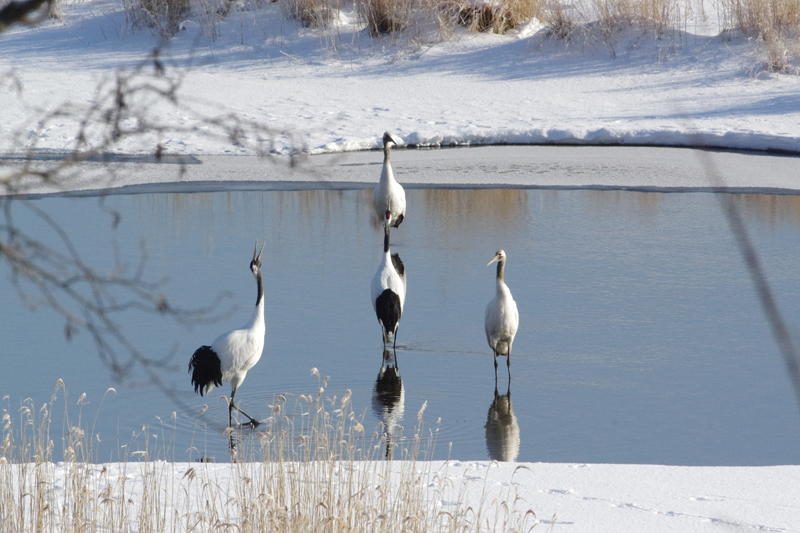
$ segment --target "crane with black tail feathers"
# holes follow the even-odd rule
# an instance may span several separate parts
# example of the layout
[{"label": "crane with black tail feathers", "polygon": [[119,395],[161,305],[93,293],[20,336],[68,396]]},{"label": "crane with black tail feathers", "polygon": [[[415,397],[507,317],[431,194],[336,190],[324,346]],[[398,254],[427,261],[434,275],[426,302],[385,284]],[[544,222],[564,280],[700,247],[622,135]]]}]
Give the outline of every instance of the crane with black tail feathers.
[{"label": "crane with black tail feathers", "polygon": [[[385,132],[383,138],[384,150],[384,158],[382,170],[378,185],[374,188],[373,201],[374,208],[378,217],[383,220],[385,225],[396,228],[403,222],[406,209],[406,201],[405,192],[402,186],[395,180],[390,160],[390,143],[397,146],[397,143],[389,132]],[[384,217],[386,212],[391,213],[388,218]]]},{"label": "crane with black tail feathers", "polygon": [[508,376],[510,381],[510,357],[512,346],[519,324],[519,315],[517,307],[509,289],[504,281],[504,269],[506,261],[506,253],[502,250],[498,250],[487,266],[497,261],[496,290],[495,296],[486,307],[485,316],[485,331],[488,343],[494,353],[495,376],[497,381],[497,355],[507,355]]},{"label": "crane with black tail feathers", "polygon": [[229,402],[229,426],[232,426],[232,410],[236,409],[250,420],[250,425],[257,426],[259,422],[239,408],[234,402],[236,392],[244,380],[248,371],[260,360],[263,351],[265,334],[264,301],[261,267],[261,254],[266,243],[262,245],[261,251],[256,254],[257,241],[250,269],[257,282],[257,299],[253,314],[249,322],[241,329],[233,330],[218,337],[211,346],[202,346],[195,351],[189,363],[189,370],[192,374],[192,382],[196,392],[202,396],[209,393],[224,382],[231,383],[231,396]]},{"label": "crane with black tail feathers", "polygon": [[381,263],[371,283],[371,300],[378,320],[382,328],[383,335],[384,351],[388,342],[393,342],[393,350],[396,350],[396,334],[403,309],[406,291],[405,283],[396,270],[390,250],[390,233],[388,221],[392,216],[388,209],[385,213],[384,235],[384,252]]}]

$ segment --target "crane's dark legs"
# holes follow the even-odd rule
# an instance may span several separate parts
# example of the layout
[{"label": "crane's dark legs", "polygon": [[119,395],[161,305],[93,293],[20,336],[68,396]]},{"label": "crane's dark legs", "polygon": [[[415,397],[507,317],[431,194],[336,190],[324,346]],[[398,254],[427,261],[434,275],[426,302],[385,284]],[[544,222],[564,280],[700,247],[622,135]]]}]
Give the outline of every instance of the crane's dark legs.
[{"label": "crane's dark legs", "polygon": [[255,419],[242,410],[242,409],[235,405],[234,400],[236,389],[232,390],[231,398],[229,404],[229,427],[232,427],[232,411],[234,408],[250,420],[249,424],[253,427],[257,427],[260,423]]},{"label": "crane's dark legs", "polygon": [[497,359],[497,353],[496,349],[493,348],[494,359],[495,379],[497,383],[497,370],[498,366]]},{"label": "crane's dark legs", "polygon": [[510,369],[510,355],[511,351],[509,347],[509,351],[507,357],[507,365],[508,371],[509,385],[510,383],[511,378]]},{"label": "crane's dark legs", "polygon": [[393,337],[393,350],[395,366],[395,369],[399,371],[399,368],[397,360],[396,347],[397,330],[395,330]]}]

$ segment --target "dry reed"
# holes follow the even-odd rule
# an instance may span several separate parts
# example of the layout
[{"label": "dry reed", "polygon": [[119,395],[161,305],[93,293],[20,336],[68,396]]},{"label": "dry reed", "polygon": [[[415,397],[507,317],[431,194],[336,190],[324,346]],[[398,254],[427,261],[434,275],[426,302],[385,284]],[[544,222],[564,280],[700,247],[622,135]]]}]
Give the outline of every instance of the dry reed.
[{"label": "dry reed", "polygon": [[764,64],[766,70],[797,73],[797,69],[790,62],[800,54],[800,45],[798,41],[800,26],[800,0],[722,0],[722,21],[724,29],[730,32],[739,32],[748,37],[755,38],[760,45],[766,58]]},{"label": "dry reed", "polygon": [[[273,413],[256,439],[249,439],[250,449],[237,449],[231,464],[216,464],[211,462],[181,463],[163,460],[171,453],[168,446],[158,449],[145,439],[142,450],[126,450],[119,462],[100,464],[92,462],[91,432],[66,422],[62,462],[54,462],[54,444],[50,436],[50,416],[56,397],[36,411],[29,399],[19,413],[19,425],[14,425],[8,408],[3,413],[3,441],[0,447],[0,521],[8,531],[64,532],[93,531],[181,532],[186,531],[290,532],[401,531],[417,532],[528,531],[536,525],[536,516],[509,486],[502,501],[466,503],[470,480],[447,477],[445,469],[434,470],[424,459],[432,453],[436,440],[423,424],[424,405],[418,414],[415,436],[395,454],[403,460],[383,460],[385,441],[379,430],[369,436],[352,409],[349,390],[341,400],[323,398],[326,380],[321,381],[317,394],[297,397],[300,414],[286,415],[287,399],[279,396],[273,407]],[[66,403],[66,389],[59,383],[55,392],[62,391]]]},{"label": "dry reed", "polygon": [[284,16],[289,19],[294,19],[301,23],[304,27],[319,28],[327,28],[337,19],[340,8],[339,2],[334,2],[331,0],[284,0],[281,4]]}]

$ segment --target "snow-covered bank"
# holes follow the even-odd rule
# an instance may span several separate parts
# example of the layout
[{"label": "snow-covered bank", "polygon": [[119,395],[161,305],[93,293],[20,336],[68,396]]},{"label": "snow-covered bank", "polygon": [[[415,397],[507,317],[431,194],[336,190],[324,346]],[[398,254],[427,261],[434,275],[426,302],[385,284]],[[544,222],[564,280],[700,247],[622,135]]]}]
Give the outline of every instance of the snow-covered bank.
[{"label": "snow-covered bank", "polygon": [[[614,37],[613,50],[603,42],[570,43],[550,38],[537,23],[507,36],[461,33],[454,39],[420,47],[384,39],[371,40],[350,23],[339,27],[336,46],[320,35],[284,19],[279,5],[273,4],[219,22],[215,41],[191,25],[171,39],[160,55],[169,75],[181,77],[180,107],[161,102],[148,109],[159,122],[180,128],[180,134],[158,139],[167,154],[252,154],[253,138],[237,143],[207,136],[201,116],[230,113],[294,134],[274,139],[273,152],[282,154],[303,146],[310,154],[375,149],[384,130],[396,132],[407,145],[430,146],[513,143],[698,146],[800,152],[800,108],[797,104],[800,77],[759,71],[759,51],[750,40],[720,38],[712,16],[692,21],[687,30],[656,38],[631,27]],[[112,78],[117,68],[131,69],[155,47],[156,39],[146,30],[131,34],[119,4],[110,0],[68,5],[64,22],[13,28],[0,38],[0,69],[5,75],[4,119],[0,125],[0,151],[19,152],[28,147],[60,151],[72,149],[81,108],[97,102],[97,85]],[[139,138],[122,140],[114,149],[123,154],[153,150]],[[69,102],[75,113],[60,115],[38,129],[38,118]]]},{"label": "snow-covered bank", "polygon": [[[517,464],[480,462],[412,463],[397,461],[391,465],[391,478],[407,478],[411,468],[420,479],[420,504],[437,522],[446,523],[447,513],[467,521],[482,521],[485,530],[503,529],[504,520],[516,521],[535,531],[642,533],[711,532],[726,530],[785,532],[800,531],[800,509],[799,466],[746,468],[740,467],[671,467],[643,465],[557,464]],[[244,517],[257,518],[261,511],[247,506],[258,504],[247,495],[266,489],[264,505],[269,509],[273,498],[281,498],[268,490],[272,481],[265,476],[266,469],[259,463],[231,464],[195,463],[139,463],[93,465],[80,474],[82,503],[87,509],[111,507],[97,517],[124,523],[126,519],[139,528],[184,531],[204,522],[234,524],[241,523]],[[39,471],[49,470],[56,481],[50,503],[66,513],[65,496],[76,488],[70,485],[76,474],[74,467],[60,463]],[[336,477],[352,471],[357,479],[373,479],[376,492],[388,472],[374,463],[355,463],[333,473]],[[365,509],[344,519],[379,530],[380,517],[370,518],[376,509]],[[287,523],[285,517],[270,514],[258,525],[245,521],[243,527],[248,531]],[[335,514],[339,509],[325,507],[311,523],[325,524],[325,513]],[[386,495],[390,506],[401,506],[402,492]],[[113,511],[115,502],[123,497],[127,512]],[[0,469],[17,469],[12,465],[0,465]],[[468,505],[473,511],[461,514]]]},{"label": "snow-covered bank", "polygon": [[[752,152],[710,151],[651,147],[490,146],[470,148],[419,150],[396,150],[393,160],[397,174],[406,188],[491,188],[616,189],[656,192],[671,192],[724,190],[736,193],[794,194],[800,192],[797,158]],[[42,184],[35,180],[17,191],[33,195],[67,193],[86,195],[174,192],[209,192],[231,190],[372,189],[382,156],[378,151],[309,156],[292,167],[284,158],[264,160],[254,156],[191,156],[170,158],[159,163],[152,159],[121,156],[114,158],[115,174],[110,179],[103,163],[84,163],[58,183]],[[15,164],[14,159],[6,159],[9,165]]]}]

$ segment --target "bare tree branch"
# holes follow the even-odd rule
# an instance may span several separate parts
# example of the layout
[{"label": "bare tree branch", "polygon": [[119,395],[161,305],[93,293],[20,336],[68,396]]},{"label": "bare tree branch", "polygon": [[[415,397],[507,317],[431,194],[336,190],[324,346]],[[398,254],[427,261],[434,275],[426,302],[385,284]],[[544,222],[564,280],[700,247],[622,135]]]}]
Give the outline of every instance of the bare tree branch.
[{"label": "bare tree branch", "polygon": [[[154,385],[184,411],[190,410],[175,392],[162,381],[158,370],[170,365],[176,349],[166,350],[156,355],[143,353],[122,328],[124,313],[138,312],[165,316],[182,326],[212,322],[228,316],[234,309],[218,311],[228,295],[222,292],[207,306],[195,309],[184,309],[167,299],[165,279],[150,280],[147,276],[147,252],[142,243],[139,262],[128,266],[115,251],[114,264],[105,272],[86,262],[66,230],[38,202],[24,198],[27,192],[46,183],[58,190],[69,190],[78,179],[85,181],[86,163],[98,163],[101,170],[94,175],[94,188],[101,189],[111,186],[121,177],[118,159],[108,154],[118,153],[123,143],[159,162],[166,154],[164,141],[186,135],[203,135],[216,141],[240,145],[265,158],[273,160],[278,138],[294,146],[292,134],[191,99],[180,94],[182,74],[161,60],[161,50],[157,48],[135,68],[117,71],[113,77],[98,84],[95,101],[86,105],[65,103],[38,119],[33,128],[25,127],[25,132],[34,132],[23,156],[0,166],[0,260],[10,270],[12,283],[23,302],[33,308],[48,307],[65,320],[64,333],[67,339],[82,331],[90,335],[100,359],[109,369],[114,379],[129,386]],[[71,149],[65,155],[43,157],[37,148],[38,135],[55,123],[73,122],[75,127]],[[113,230],[120,224],[121,214],[105,206],[102,195],[98,201],[109,217],[109,226]],[[175,125],[165,116],[164,109],[190,117],[190,126]],[[30,217],[39,222],[36,234],[26,231],[20,221],[31,221]],[[146,383],[134,381],[132,372],[137,368],[145,373]],[[17,152],[28,134],[17,135]],[[182,163],[176,170],[179,177],[186,169]],[[18,79],[15,86],[22,92]]]}]

